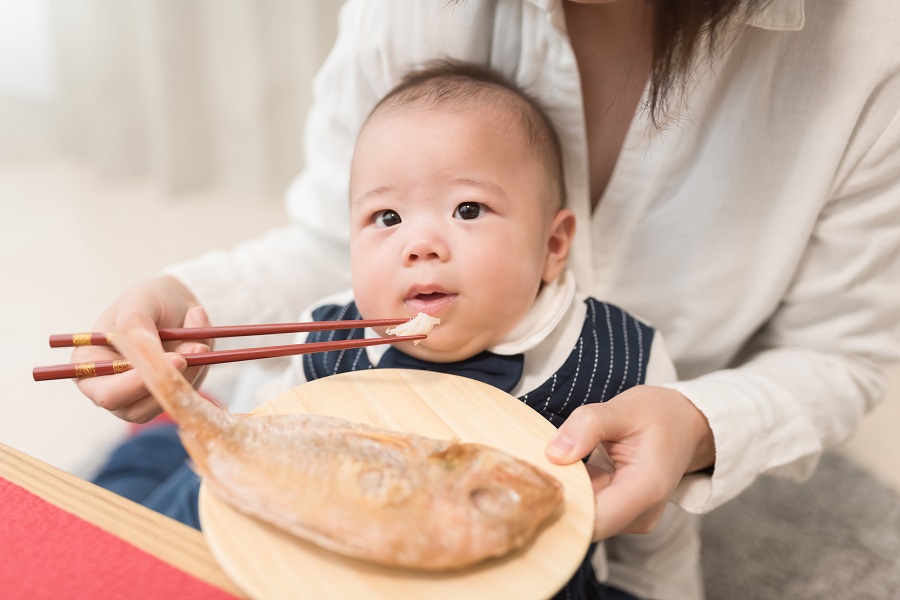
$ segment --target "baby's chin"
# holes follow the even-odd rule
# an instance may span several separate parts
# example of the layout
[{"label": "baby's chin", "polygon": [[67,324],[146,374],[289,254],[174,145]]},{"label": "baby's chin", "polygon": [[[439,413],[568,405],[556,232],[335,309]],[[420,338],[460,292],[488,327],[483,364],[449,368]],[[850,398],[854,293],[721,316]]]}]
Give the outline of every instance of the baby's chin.
[{"label": "baby's chin", "polygon": [[465,343],[449,343],[445,340],[436,339],[435,332],[441,325],[437,325],[428,338],[415,345],[411,342],[405,343],[397,347],[407,354],[419,359],[436,363],[446,363],[460,361],[476,355],[483,351],[487,346],[469,340]]}]

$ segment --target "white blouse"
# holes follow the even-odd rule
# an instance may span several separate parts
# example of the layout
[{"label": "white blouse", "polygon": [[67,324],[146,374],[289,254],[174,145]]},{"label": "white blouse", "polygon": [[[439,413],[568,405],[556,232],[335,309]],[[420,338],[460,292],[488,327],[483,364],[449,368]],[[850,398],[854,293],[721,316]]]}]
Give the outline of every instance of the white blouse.
[{"label": "white blouse", "polygon": [[487,63],[516,80],[540,99],[558,128],[563,143],[568,199],[579,220],[571,264],[583,292],[616,304],[646,319],[663,333],[680,376],[675,386],[707,416],[716,440],[715,473],[686,477],[675,498],[688,511],[705,512],[734,497],[764,472],[803,478],[811,472],[823,448],[845,439],[885,390],[881,369],[900,357],[900,30],[900,1],[804,3],[800,0],[774,0],[747,25],[714,66],[700,65],[675,125],[658,132],[639,114],[633,121],[607,189],[592,213],[588,191],[587,149],[579,76],[559,0],[433,1],[411,0],[349,0],[341,13],[338,41],[314,83],[314,100],[305,131],[306,166],[286,193],[291,225],[228,252],[216,252],[169,269],[192,289],[216,324],[293,320],[311,301],[349,286],[348,219],[348,170],[355,137],[370,108],[413,64],[443,56]]}]

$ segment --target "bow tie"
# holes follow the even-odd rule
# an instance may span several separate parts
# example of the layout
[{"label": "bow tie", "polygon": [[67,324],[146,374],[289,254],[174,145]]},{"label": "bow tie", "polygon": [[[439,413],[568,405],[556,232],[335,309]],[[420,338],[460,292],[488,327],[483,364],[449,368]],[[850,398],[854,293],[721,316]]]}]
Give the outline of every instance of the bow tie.
[{"label": "bow tie", "polygon": [[385,352],[378,364],[378,368],[402,368],[423,370],[453,374],[483,382],[509,393],[513,390],[522,377],[524,362],[524,354],[508,355],[501,355],[486,351],[470,358],[459,361],[446,363],[438,363],[426,361],[412,357],[392,347]]}]

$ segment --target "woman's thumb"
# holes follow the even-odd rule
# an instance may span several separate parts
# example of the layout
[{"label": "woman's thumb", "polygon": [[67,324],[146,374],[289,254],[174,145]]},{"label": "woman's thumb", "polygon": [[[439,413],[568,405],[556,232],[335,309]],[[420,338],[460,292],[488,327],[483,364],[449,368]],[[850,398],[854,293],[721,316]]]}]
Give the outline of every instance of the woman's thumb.
[{"label": "woman's thumb", "polygon": [[546,456],[552,462],[559,464],[567,464],[588,456],[601,442],[615,439],[620,435],[623,423],[621,412],[614,403],[584,405],[575,409],[560,427],[545,449]]}]

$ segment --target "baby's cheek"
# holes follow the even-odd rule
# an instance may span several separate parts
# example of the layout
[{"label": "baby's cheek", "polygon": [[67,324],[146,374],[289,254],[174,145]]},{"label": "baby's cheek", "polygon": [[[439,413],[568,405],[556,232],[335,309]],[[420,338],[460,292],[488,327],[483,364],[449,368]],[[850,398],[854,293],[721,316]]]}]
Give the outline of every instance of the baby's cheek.
[{"label": "baby's cheek", "polygon": [[482,260],[479,267],[479,276],[482,286],[488,289],[492,289],[495,293],[514,297],[529,296],[539,285],[540,274],[532,267],[528,257],[521,254],[510,255],[497,258],[491,257]]},{"label": "baby's cheek", "polygon": [[355,301],[362,318],[367,319],[380,318],[376,315],[380,312],[378,308],[378,294],[372,290],[372,281],[366,277],[360,277],[354,276],[352,288]]}]

